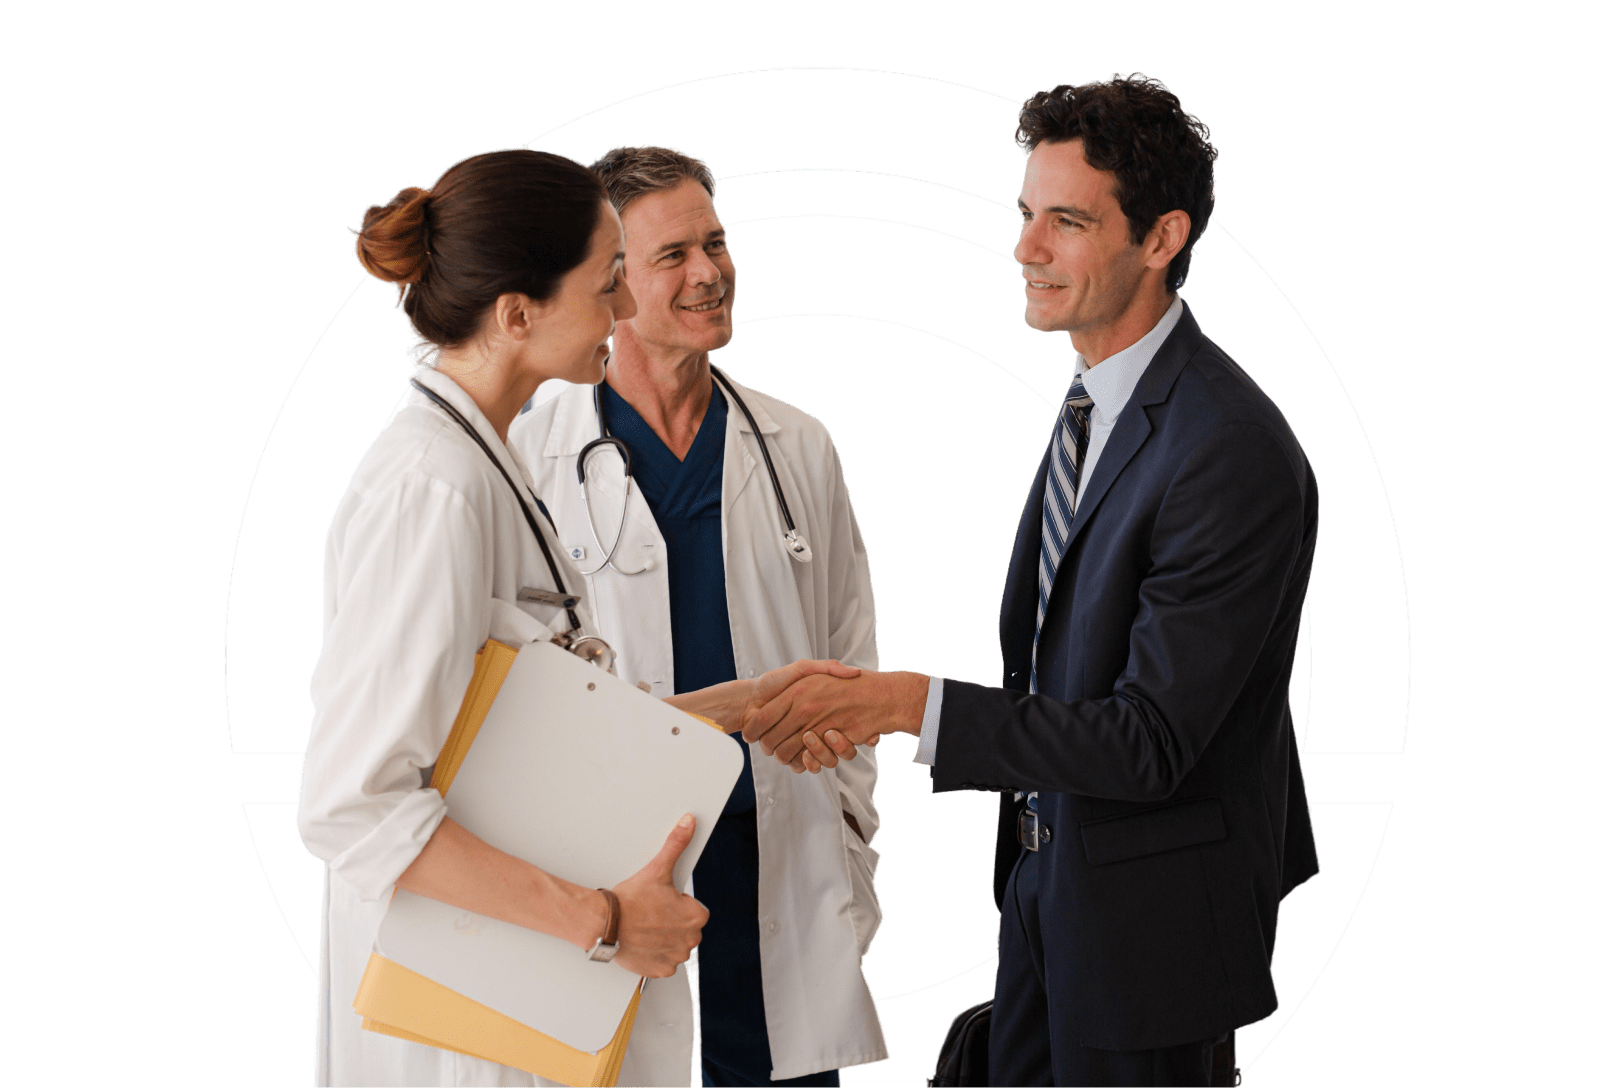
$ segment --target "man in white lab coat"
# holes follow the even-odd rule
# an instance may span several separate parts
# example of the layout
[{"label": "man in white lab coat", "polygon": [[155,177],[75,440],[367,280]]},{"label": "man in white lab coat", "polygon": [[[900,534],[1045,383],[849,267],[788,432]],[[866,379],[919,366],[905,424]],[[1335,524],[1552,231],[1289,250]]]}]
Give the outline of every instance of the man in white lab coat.
[{"label": "man in white lab coat", "polygon": [[[663,148],[618,148],[595,164],[625,227],[626,277],[640,309],[633,320],[618,323],[605,384],[572,387],[518,419],[509,437],[531,470],[570,559],[587,575],[588,603],[601,635],[618,651],[618,673],[662,696],[768,670],[801,658],[832,658],[869,669],[876,667],[874,612],[866,557],[834,446],[818,420],[716,373],[708,355],[731,339],[735,270],[712,201],[715,182],[702,162]],[[881,918],[873,887],[876,763],[870,750],[818,776],[796,775],[772,760],[749,761],[695,872],[694,892],[711,912],[698,955],[704,1083],[838,1085],[838,1069],[888,1056],[860,963]],[[652,983],[676,995],[687,1031],[689,988],[682,970],[672,979]]]}]

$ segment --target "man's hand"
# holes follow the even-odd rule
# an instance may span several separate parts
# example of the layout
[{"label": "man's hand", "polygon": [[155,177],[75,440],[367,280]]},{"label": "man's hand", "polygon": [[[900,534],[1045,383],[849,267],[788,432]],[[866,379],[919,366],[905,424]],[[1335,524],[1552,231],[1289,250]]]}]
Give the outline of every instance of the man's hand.
[{"label": "man's hand", "polygon": [[[863,670],[858,667],[844,665],[834,660],[813,660],[803,659],[767,672],[755,679],[746,709],[745,717],[776,697],[802,678],[813,675],[824,675],[842,679],[852,679],[861,675]],[[739,728],[743,721],[734,723],[733,728]]]},{"label": "man's hand", "polygon": [[[856,745],[875,743],[876,736],[891,732],[919,733],[927,694],[928,677],[913,673],[877,673],[863,670],[854,680],[818,674],[796,680],[757,706],[754,700],[743,729],[745,740],[799,771],[835,766],[839,758],[853,758]],[[821,741],[831,733],[830,744]]]},{"label": "man's hand", "polygon": [[687,814],[669,835],[661,851],[636,874],[613,887],[620,906],[618,945],[614,962],[628,971],[648,977],[669,977],[700,942],[702,929],[710,914],[695,898],[679,892],[673,883],[673,867],[693,836],[695,819]]},{"label": "man's hand", "polygon": [[820,673],[840,678],[853,678],[862,671],[857,667],[844,665],[834,660],[815,660],[803,659],[768,672],[753,680],[733,680],[690,692],[667,697],[664,701],[677,708],[715,721],[726,734],[738,731],[752,710],[804,676]]},{"label": "man's hand", "polygon": [[[812,730],[806,730],[801,733],[801,739],[805,746],[789,764],[790,768],[798,773],[805,771],[816,773],[823,767],[835,767],[840,760],[853,760],[857,753],[857,746],[836,729],[826,729],[821,739]],[[881,734],[873,734],[863,742],[865,747],[875,747],[881,738]]]}]

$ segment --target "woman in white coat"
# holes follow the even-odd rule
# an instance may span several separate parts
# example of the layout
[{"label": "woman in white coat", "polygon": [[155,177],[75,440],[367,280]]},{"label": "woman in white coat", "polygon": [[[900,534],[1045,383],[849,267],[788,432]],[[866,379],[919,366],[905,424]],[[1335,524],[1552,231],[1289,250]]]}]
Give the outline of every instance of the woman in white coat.
[{"label": "woman in white coat", "polygon": [[[561,879],[491,847],[454,822],[429,777],[472,673],[474,656],[490,636],[517,642],[587,624],[587,612],[518,600],[520,590],[582,585],[531,486],[527,466],[506,444],[508,424],[545,379],[594,383],[601,378],[614,321],[630,316],[635,306],[623,275],[621,224],[592,172],[559,156],[510,150],[471,158],[447,170],[431,191],[409,189],[366,215],[357,254],[371,273],[401,285],[404,307],[418,333],[438,348],[436,364],[418,374],[419,389],[364,457],[336,513],[327,544],[324,646],[311,684],[315,716],[306,758],[300,813],[302,839],[328,866],[324,905],[317,1079],[320,1084],[515,1085],[538,1081],[516,1069],[362,1030],[351,1004],[391,889],[396,886],[592,948],[618,911],[618,965],[666,982],[647,988],[620,1079],[627,1084],[687,1083],[690,1033],[672,997],[707,916],[701,905],[671,886],[671,865],[692,835],[692,820],[674,829],[656,860],[606,894]],[[811,665],[802,664],[757,682],[741,681],[673,702],[736,728],[760,683],[780,688]]]}]

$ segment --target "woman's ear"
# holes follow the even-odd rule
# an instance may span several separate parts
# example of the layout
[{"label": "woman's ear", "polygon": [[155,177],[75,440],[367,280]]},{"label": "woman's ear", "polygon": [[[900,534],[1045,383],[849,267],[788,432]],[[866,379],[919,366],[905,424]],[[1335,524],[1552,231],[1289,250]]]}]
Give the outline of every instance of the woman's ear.
[{"label": "woman's ear", "polygon": [[541,302],[519,292],[508,292],[497,297],[489,315],[492,333],[497,337],[520,341],[527,339],[534,331],[549,309],[549,302]]}]

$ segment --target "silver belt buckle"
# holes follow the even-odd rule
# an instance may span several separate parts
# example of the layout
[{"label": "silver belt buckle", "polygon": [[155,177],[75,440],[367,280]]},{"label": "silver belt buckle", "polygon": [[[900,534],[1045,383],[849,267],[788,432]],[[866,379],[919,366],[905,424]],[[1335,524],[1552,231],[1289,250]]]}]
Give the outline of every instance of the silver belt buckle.
[{"label": "silver belt buckle", "polygon": [[1051,836],[1049,828],[1040,824],[1037,812],[1025,809],[1019,813],[1017,833],[1020,843],[1026,851],[1037,852],[1041,843],[1049,843]]}]

